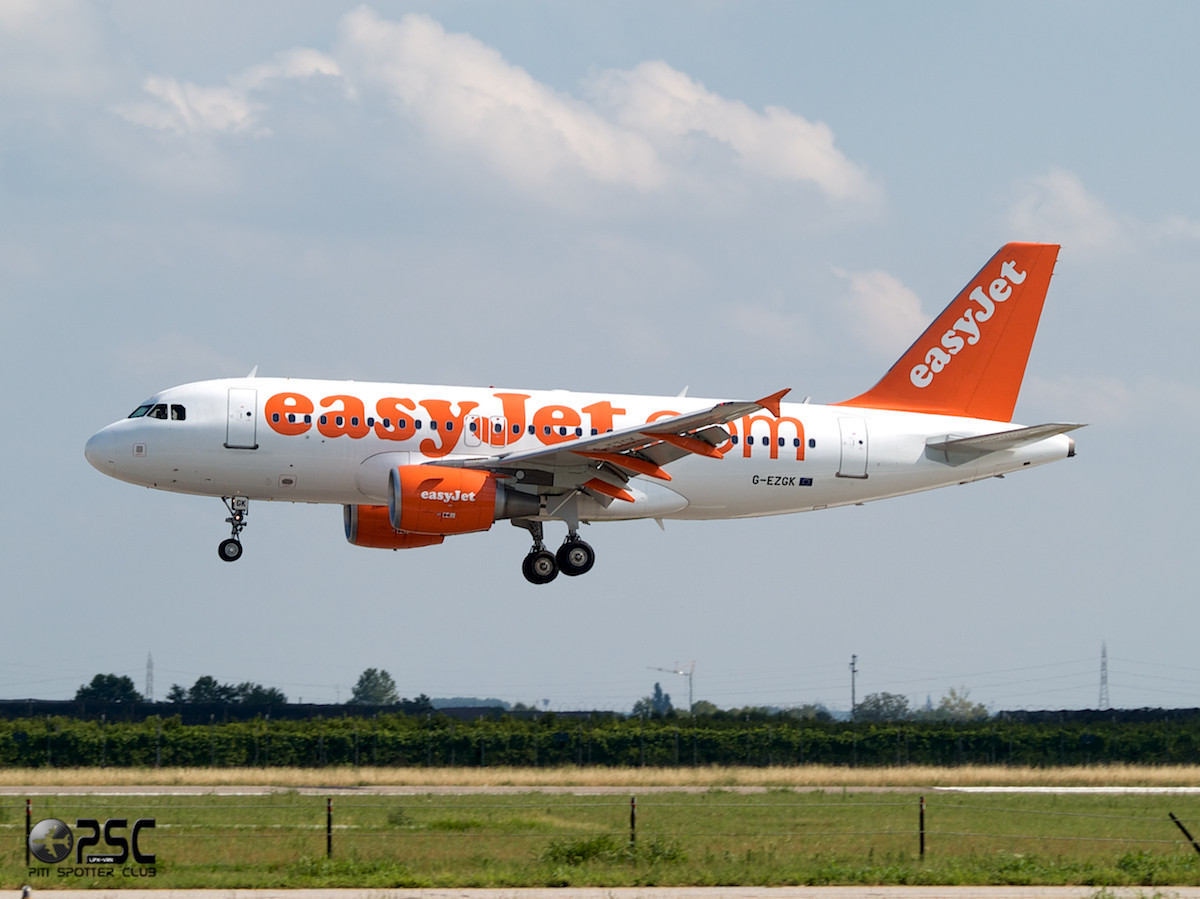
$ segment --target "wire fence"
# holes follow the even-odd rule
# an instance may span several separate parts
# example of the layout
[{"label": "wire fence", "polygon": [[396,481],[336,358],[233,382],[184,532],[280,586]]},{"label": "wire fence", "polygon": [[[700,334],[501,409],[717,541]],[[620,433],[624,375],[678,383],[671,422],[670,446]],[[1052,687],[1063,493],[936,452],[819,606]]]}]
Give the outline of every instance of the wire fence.
[{"label": "wire fence", "polygon": [[[611,860],[624,850],[630,859],[714,858],[733,853],[884,854],[911,859],[989,852],[1095,858],[1119,850],[1144,854],[1200,854],[1184,820],[1200,821],[1200,801],[1182,797],[1093,800],[1082,807],[1052,797],[999,805],[956,802],[944,796],[905,796],[894,800],[779,791],[735,800],[719,792],[678,797],[581,797],[523,794],[519,802],[507,797],[319,797],[289,793],[268,801],[258,797],[35,796],[0,805],[0,832],[32,871],[55,854],[63,864],[83,864],[90,858],[153,858],[156,863],[218,864],[222,858],[267,864],[299,858],[490,859],[524,860],[593,855]],[[73,848],[64,856],[61,841],[39,860],[36,827],[49,818],[62,822],[73,832]],[[1180,818],[1164,805],[1171,800],[1183,806]]]}]

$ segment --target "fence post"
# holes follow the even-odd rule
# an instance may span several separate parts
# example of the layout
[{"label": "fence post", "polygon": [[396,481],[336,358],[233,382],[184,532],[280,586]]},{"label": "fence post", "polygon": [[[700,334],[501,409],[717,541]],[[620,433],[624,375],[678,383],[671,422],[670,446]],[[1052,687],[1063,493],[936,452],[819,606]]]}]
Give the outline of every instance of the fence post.
[{"label": "fence post", "polygon": [[327,858],[332,858],[332,837],[333,829],[332,801],[332,797],[327,797],[326,841],[327,845]]},{"label": "fence post", "polygon": [[925,815],[926,806],[925,801],[925,797],[921,795],[919,810],[919,857],[923,860],[925,856],[926,840]]},{"label": "fence post", "polygon": [[631,795],[630,804],[630,853],[632,857],[636,849],[636,797]]},{"label": "fence post", "polygon": [[1198,844],[1184,825],[1173,813],[1169,812],[1169,816],[1189,841],[1195,850],[1200,854],[1200,844]]},{"label": "fence post", "polygon": [[30,867],[30,840],[32,823],[31,818],[32,811],[31,806],[31,799],[26,798],[25,847],[25,853],[26,867]]}]

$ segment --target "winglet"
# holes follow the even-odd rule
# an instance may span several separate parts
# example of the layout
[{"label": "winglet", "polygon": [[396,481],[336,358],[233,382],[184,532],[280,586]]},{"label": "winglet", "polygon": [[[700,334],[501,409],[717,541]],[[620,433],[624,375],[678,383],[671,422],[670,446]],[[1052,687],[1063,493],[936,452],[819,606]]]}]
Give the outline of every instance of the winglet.
[{"label": "winglet", "polygon": [[780,407],[783,397],[790,392],[791,388],[786,388],[766,397],[758,400],[757,404],[767,410],[777,418],[781,415]]},{"label": "winglet", "polygon": [[871,390],[837,405],[952,415],[1010,422],[1059,249],[1055,244],[1011,243],[1002,247]]}]

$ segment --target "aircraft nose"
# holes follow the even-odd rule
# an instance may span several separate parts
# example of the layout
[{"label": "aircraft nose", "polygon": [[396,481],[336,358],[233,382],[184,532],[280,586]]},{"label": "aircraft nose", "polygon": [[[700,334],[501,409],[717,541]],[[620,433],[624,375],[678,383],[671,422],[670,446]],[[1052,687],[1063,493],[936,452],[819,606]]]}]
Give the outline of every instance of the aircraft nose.
[{"label": "aircraft nose", "polygon": [[84,451],[85,457],[93,467],[105,474],[111,474],[115,463],[116,439],[109,428],[105,428],[93,435],[86,443]]}]

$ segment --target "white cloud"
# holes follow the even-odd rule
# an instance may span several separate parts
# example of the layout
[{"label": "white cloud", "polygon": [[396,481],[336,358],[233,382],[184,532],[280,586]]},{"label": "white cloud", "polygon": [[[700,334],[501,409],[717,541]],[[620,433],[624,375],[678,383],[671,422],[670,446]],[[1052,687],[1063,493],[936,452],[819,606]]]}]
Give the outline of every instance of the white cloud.
[{"label": "white cloud", "polygon": [[0,93],[14,96],[91,98],[104,90],[110,80],[111,74],[103,45],[99,6],[79,0],[6,0],[0,3]]},{"label": "white cloud", "polygon": [[931,318],[922,311],[920,298],[893,276],[883,271],[848,272],[840,269],[834,269],[835,274],[849,282],[850,293],[841,304],[842,315],[851,331],[873,350],[898,356],[917,338],[928,325]]},{"label": "white cloud", "polygon": [[1019,186],[1018,195],[1009,212],[1009,225],[1021,240],[1059,243],[1080,250],[1105,250],[1115,248],[1127,228],[1120,218],[1107,208],[1103,202],[1088,192],[1076,174],[1059,168],[1052,168],[1043,174],[1031,178]]},{"label": "white cloud", "polygon": [[232,87],[204,87],[159,76],[150,76],[143,83],[144,90],[152,99],[148,101],[119,106],[116,111],[129,121],[152,129],[180,134],[235,133],[249,130],[255,121],[255,107],[244,92]]},{"label": "white cloud", "polygon": [[343,17],[337,55],[352,78],[382,89],[444,145],[466,148],[497,170],[525,185],[545,186],[561,175],[577,172],[602,183],[627,185],[643,190],[653,190],[663,185],[666,173],[650,144],[642,137],[614,126],[585,104],[539,83],[521,68],[510,64],[495,50],[468,35],[446,33],[438,23],[424,15],[408,15],[398,22],[387,22],[365,7]]},{"label": "white cloud", "polygon": [[1070,416],[1072,420],[1099,425],[1124,425],[1149,422],[1161,423],[1180,419],[1193,421],[1200,417],[1200,387],[1169,378],[1157,376],[1135,376],[1124,379],[1110,376],[1062,376],[1054,378],[1030,377],[1023,392],[1035,398],[1039,409],[1056,410],[1052,414]]},{"label": "white cloud", "polygon": [[591,81],[590,91],[613,111],[621,125],[644,134],[663,147],[700,134],[729,147],[746,170],[772,179],[813,182],[829,197],[836,200],[874,200],[877,191],[864,172],[835,148],[833,131],[823,123],[810,121],[781,107],[769,106],[760,114],[742,102],[721,97],[663,61],[649,61],[629,71],[605,71]]},{"label": "white cloud", "polygon": [[297,48],[276,54],[272,63],[255,66],[230,79],[231,83],[239,89],[246,92],[264,88],[273,80],[306,78],[312,76],[340,77],[341,71],[336,61],[324,53],[309,48]]},{"label": "white cloud", "polygon": [[[450,33],[428,15],[412,14],[391,22],[365,6],[343,15],[331,54],[308,48],[292,49],[228,77],[223,84],[205,86],[158,73],[143,80],[144,98],[115,108],[128,121],[170,136],[266,136],[271,104],[290,83],[316,76],[338,80],[344,100],[358,101],[368,108],[382,97],[404,126],[399,141],[415,132],[426,138],[438,156],[466,160],[547,202],[556,203],[588,184],[623,187],[642,195],[672,191],[705,200],[740,195],[750,179],[812,184],[829,200],[845,203],[873,202],[881,194],[877,186],[836,147],[832,129],[776,105],[757,112],[741,101],[724,98],[661,61],[645,62],[628,71],[605,71],[585,83],[583,100],[541,82],[471,35]],[[324,102],[337,102],[333,94],[323,94]],[[318,114],[330,116],[337,112],[327,107]]]}]

